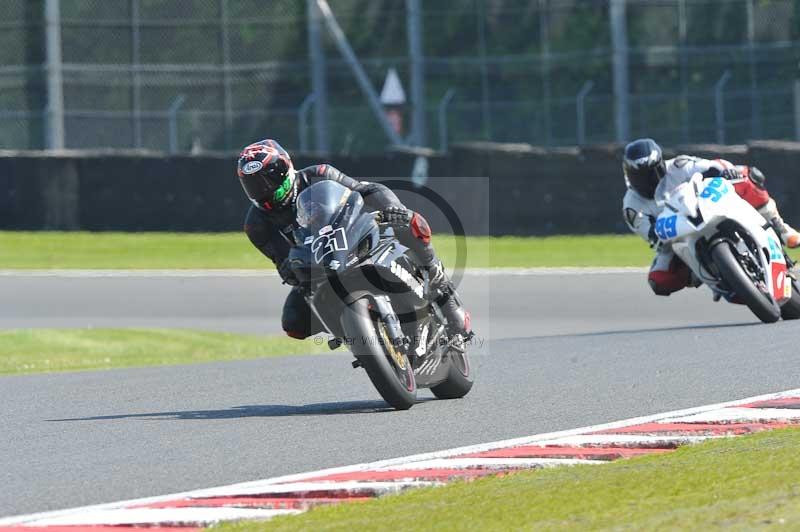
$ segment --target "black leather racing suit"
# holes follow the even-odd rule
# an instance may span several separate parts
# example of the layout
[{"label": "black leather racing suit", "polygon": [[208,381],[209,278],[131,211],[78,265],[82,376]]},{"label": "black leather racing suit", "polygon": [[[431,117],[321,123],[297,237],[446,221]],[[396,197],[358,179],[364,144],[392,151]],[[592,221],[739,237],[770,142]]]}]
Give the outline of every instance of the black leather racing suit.
[{"label": "black leather racing suit", "polygon": [[[265,211],[252,206],[247,212],[244,229],[251,242],[278,267],[288,256],[291,247],[295,245],[293,238],[293,232],[296,227],[296,211],[293,203],[292,207],[273,211]],[[344,186],[361,194],[368,210],[381,211],[391,207],[405,208],[397,197],[389,188],[380,184],[355,180],[330,165],[322,164],[308,167],[299,171],[297,177],[297,194],[312,184],[325,180],[333,180]],[[294,287],[289,294],[284,304],[282,315],[282,327],[289,336],[303,339],[324,329],[311,311],[299,289]],[[430,233],[423,235],[409,227],[395,228],[398,240],[417,254],[425,266],[437,260],[434,250],[430,243]],[[422,220],[426,228],[428,224]]]}]

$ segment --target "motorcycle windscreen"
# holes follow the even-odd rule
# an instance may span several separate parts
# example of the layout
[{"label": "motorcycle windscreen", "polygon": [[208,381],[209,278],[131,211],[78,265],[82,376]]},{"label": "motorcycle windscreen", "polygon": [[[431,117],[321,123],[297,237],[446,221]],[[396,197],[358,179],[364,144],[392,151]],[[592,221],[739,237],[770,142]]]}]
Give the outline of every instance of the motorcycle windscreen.
[{"label": "motorcycle windscreen", "polygon": [[297,222],[309,234],[303,243],[309,246],[315,263],[337,270],[346,262],[350,248],[358,242],[351,242],[350,227],[360,214],[363,208],[363,200],[359,194],[333,181],[322,181],[307,188],[297,198]]}]

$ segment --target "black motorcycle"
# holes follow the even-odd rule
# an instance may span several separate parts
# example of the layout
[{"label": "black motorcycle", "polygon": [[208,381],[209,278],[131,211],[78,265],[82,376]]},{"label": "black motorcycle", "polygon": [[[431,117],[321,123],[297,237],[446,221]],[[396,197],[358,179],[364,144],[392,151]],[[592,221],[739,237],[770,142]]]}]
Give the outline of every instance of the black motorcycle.
[{"label": "black motorcycle", "polygon": [[466,350],[466,338],[448,333],[446,320],[439,307],[428,302],[429,279],[414,253],[399,243],[392,228],[380,223],[380,214],[365,211],[362,195],[332,181],[322,181],[307,188],[298,196],[296,242],[289,255],[293,271],[299,280],[309,306],[333,338],[328,342],[332,350],[344,344],[354,355],[353,368],[363,367],[383,399],[396,409],[408,409],[415,403],[417,388],[430,388],[436,397],[443,399],[461,398],[469,392],[473,384],[473,377]]}]

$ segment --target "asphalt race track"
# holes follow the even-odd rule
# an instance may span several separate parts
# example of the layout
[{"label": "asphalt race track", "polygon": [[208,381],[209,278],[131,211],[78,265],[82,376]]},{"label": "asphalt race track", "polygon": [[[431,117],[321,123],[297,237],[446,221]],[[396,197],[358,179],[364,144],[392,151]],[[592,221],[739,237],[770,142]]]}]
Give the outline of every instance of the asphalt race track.
[{"label": "asphalt race track", "polygon": [[[799,387],[796,343],[800,322],[759,325],[746,308],[712,301],[707,289],[690,289],[665,299],[652,296],[642,273],[467,276],[460,290],[474,313],[474,324],[484,344],[474,350],[477,383],[467,399],[436,402],[428,392],[421,392],[422,402],[407,412],[388,411],[362,371],[351,369],[348,355],[338,354],[173,367],[0,378],[0,516],[169,493],[582,426]],[[24,327],[185,327],[253,333],[278,333],[280,308],[285,290],[274,277],[124,278],[21,277],[0,275],[0,329]]]}]

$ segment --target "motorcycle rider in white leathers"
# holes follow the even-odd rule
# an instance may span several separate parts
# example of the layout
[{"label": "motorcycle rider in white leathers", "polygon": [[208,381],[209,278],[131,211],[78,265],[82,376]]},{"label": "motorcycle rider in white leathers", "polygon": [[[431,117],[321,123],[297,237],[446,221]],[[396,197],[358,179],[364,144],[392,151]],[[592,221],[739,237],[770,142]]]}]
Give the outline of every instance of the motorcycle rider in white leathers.
[{"label": "motorcycle rider in white leathers", "polygon": [[660,245],[655,233],[655,221],[661,210],[656,204],[656,199],[664,199],[664,194],[673,190],[682,183],[690,180],[696,172],[706,177],[724,177],[732,183],[736,192],[756,209],[775,229],[786,246],[793,248],[800,247],[800,234],[782,220],[775,202],[766,191],[764,175],[756,168],[751,166],[736,166],[723,159],[710,160],[684,155],[664,161],[661,148],[651,139],[637,139],[626,146],[623,159],[623,170],[628,189],[623,199],[623,215],[628,227],[658,250],[648,276],[648,283],[656,294],[666,296],[687,286],[700,284],[693,280],[690,269],[672,252],[670,245]]}]

